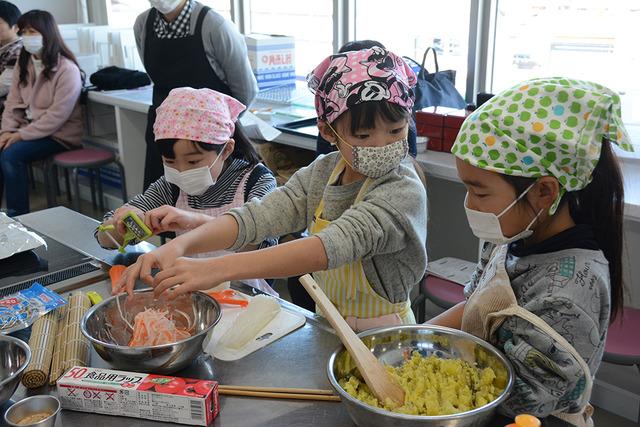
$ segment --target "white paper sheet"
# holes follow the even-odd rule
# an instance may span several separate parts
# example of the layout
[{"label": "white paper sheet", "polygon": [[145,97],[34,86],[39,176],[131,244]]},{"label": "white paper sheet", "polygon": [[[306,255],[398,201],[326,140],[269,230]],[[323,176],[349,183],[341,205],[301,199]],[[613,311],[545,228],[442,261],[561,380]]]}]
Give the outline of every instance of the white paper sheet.
[{"label": "white paper sheet", "polygon": [[476,267],[475,263],[451,257],[446,257],[428,263],[427,270],[429,273],[435,276],[452,281],[461,285],[465,285],[469,280]]},{"label": "white paper sheet", "polygon": [[245,132],[249,138],[255,139],[259,139],[268,141],[272,141],[282,133],[268,123],[249,111],[245,111],[243,115],[240,118],[240,123],[243,125]]}]

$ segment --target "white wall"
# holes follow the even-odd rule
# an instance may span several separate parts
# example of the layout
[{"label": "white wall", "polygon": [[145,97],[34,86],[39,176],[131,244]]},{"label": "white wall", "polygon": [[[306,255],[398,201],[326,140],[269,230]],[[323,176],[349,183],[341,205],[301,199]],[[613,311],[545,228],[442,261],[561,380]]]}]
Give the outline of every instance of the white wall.
[{"label": "white wall", "polygon": [[33,9],[39,9],[46,10],[52,13],[58,24],[78,23],[77,8],[77,0],[13,0],[14,2],[23,13]]}]

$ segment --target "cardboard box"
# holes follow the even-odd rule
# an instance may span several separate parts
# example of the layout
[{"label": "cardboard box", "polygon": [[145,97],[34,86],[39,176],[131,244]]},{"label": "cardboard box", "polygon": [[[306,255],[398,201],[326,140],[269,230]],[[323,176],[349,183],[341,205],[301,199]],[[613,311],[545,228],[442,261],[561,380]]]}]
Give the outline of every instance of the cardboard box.
[{"label": "cardboard box", "polygon": [[450,152],[453,145],[463,123],[466,118],[472,111],[461,109],[446,113],[444,119],[443,138],[442,151],[446,152]]},{"label": "cardboard box", "polygon": [[443,140],[440,138],[428,138],[427,147],[428,150],[435,151],[443,151]]},{"label": "cardboard box", "polygon": [[464,109],[457,109],[446,107],[428,107],[416,112],[416,121],[417,135],[428,137],[429,141],[427,146],[429,150],[438,151],[449,152],[466,117],[471,112]]},{"label": "cardboard box", "polygon": [[249,34],[245,36],[249,60],[260,89],[286,84],[295,83],[295,42],[293,37],[276,35],[256,34]]},{"label": "cardboard box", "polygon": [[442,139],[443,137],[444,119],[447,113],[456,111],[456,109],[447,107],[428,107],[416,112],[416,121],[417,135],[432,138]]},{"label": "cardboard box", "polygon": [[220,411],[218,388],[218,383],[214,381],[182,378],[178,377],[119,371],[114,370],[74,366],[57,381],[58,396],[63,409],[148,419],[157,421],[204,426],[211,424]]},{"label": "cardboard box", "polygon": [[288,85],[295,85],[295,71],[287,71],[289,72],[266,73],[260,73],[254,74],[256,78],[258,85],[259,90],[265,89],[277,86]]}]

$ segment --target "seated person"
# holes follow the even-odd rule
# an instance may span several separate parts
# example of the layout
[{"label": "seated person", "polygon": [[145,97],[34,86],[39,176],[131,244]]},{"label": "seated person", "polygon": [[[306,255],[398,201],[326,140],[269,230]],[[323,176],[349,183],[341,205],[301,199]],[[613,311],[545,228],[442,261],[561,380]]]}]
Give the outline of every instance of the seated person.
[{"label": "seated person", "polygon": [[0,136],[0,188],[5,185],[7,212],[11,216],[29,213],[28,164],[33,161],[47,158],[53,155],[82,145],[83,124],[79,101],[83,78],[74,55],[64,43],[53,16],[47,11],[33,10],[22,15],[17,23],[24,47],[20,54],[2,117]]},{"label": "seated person", "polygon": [[0,112],[2,111],[5,100],[11,85],[14,68],[20,52],[22,48],[22,40],[18,35],[18,30],[17,21],[21,14],[20,10],[13,4],[7,1],[0,1]]}]

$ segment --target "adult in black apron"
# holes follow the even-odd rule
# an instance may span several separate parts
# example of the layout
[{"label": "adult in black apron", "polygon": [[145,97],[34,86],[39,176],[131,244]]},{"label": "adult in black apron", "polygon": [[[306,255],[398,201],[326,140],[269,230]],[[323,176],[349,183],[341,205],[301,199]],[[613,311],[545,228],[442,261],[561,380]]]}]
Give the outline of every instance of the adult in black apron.
[{"label": "adult in black apron", "polygon": [[180,87],[209,88],[231,96],[230,88],[216,75],[209,62],[204,49],[202,37],[202,23],[210,8],[204,6],[200,11],[194,33],[185,37],[173,39],[169,38],[165,39],[158,38],[154,30],[154,22],[159,12],[154,8],[150,10],[146,23],[146,33],[144,51],[144,66],[154,84],[152,105],[149,109],[146,133],[146,152],[144,182],[144,190],[164,174],[161,156],[154,139],[153,126],[156,117],[155,110],[164,100],[172,89]]}]

